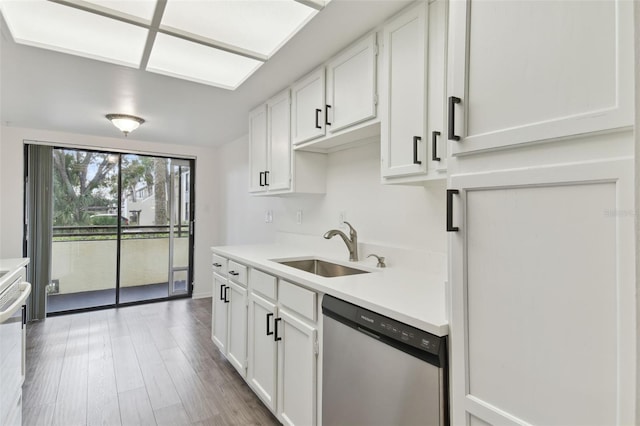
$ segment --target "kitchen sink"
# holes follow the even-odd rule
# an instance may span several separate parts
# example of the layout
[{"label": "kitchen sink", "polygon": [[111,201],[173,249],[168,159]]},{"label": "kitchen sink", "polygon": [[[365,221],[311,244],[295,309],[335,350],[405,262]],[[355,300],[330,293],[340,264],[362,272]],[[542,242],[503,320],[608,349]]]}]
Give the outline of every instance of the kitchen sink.
[{"label": "kitchen sink", "polygon": [[317,275],[325,277],[338,277],[358,274],[369,273],[369,271],[354,268],[318,259],[305,259],[301,260],[277,261],[280,264],[294,268]]},{"label": "kitchen sink", "polygon": [[0,277],[1,277],[8,273],[10,271],[0,271]]}]

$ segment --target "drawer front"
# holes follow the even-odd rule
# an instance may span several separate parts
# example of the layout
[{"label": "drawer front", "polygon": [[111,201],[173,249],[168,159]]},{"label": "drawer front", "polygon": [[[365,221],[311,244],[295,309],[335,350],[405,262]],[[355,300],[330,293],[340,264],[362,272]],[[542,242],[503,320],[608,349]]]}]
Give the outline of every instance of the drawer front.
[{"label": "drawer front", "polygon": [[278,301],[284,306],[309,319],[314,322],[317,321],[316,310],[317,293],[311,291],[289,282],[280,279],[278,290]]},{"label": "drawer front", "polygon": [[226,276],[227,274],[227,259],[221,256],[214,254],[212,258],[212,265],[213,271],[222,276]]},{"label": "drawer front", "polygon": [[230,279],[236,283],[242,285],[246,287],[247,283],[247,267],[241,264],[231,260],[228,260],[228,267],[227,271],[229,279]]},{"label": "drawer front", "polygon": [[251,269],[250,276],[251,290],[273,300],[277,299],[276,298],[276,277],[255,269]]}]

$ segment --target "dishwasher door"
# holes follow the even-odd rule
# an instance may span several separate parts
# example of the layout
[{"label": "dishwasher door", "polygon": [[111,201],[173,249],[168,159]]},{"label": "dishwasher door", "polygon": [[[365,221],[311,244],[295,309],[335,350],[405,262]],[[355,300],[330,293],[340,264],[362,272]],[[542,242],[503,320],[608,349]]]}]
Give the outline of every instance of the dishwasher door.
[{"label": "dishwasher door", "polygon": [[323,325],[324,329],[323,337],[322,422],[324,426],[361,426],[428,425],[441,426],[445,424],[446,414],[444,369],[417,358],[380,340],[380,336],[358,327],[353,328],[325,315]]}]

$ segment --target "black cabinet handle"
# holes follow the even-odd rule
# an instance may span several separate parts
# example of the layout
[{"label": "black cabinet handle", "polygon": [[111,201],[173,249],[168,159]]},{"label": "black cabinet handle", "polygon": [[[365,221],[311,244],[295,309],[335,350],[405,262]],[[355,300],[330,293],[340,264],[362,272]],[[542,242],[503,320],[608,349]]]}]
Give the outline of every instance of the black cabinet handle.
[{"label": "black cabinet handle", "polygon": [[449,117],[448,126],[448,140],[460,141],[460,136],[455,135],[455,105],[460,103],[461,99],[457,97],[451,96],[449,100],[448,119]]},{"label": "black cabinet handle", "polygon": [[279,336],[278,335],[278,324],[281,320],[281,318],[276,318],[274,322],[275,330],[274,341],[279,341],[283,339]]},{"label": "black cabinet handle", "polygon": [[453,194],[459,194],[459,190],[455,189],[447,189],[447,199],[446,203],[447,213],[446,222],[447,232],[455,232],[460,231],[458,227],[453,226]]},{"label": "black cabinet handle", "polygon": [[319,123],[319,113],[323,112],[322,111],[321,109],[316,109],[315,112],[315,128],[320,129],[322,128]]},{"label": "black cabinet handle", "polygon": [[433,131],[432,134],[432,160],[435,161],[441,161],[441,157],[438,157],[437,148],[437,141],[438,137],[442,134],[438,131]]},{"label": "black cabinet handle", "polygon": [[218,263],[213,263],[213,266],[217,268],[221,267],[222,265]]},{"label": "black cabinet handle", "polygon": [[272,331],[270,331],[270,317],[273,317],[274,314],[272,313],[267,313],[266,316],[266,335],[271,335],[275,333]]},{"label": "black cabinet handle", "polygon": [[263,182],[264,172],[260,172],[259,175],[259,185],[260,187],[264,187],[265,186]]},{"label": "black cabinet handle", "polygon": [[229,274],[233,276],[239,276],[240,274],[241,273],[231,270],[233,271],[229,271]]},{"label": "black cabinet handle", "polygon": [[328,112],[329,114],[328,110],[332,108],[330,105],[325,105],[325,125],[331,125],[330,121],[329,123]]},{"label": "black cabinet handle", "polygon": [[413,139],[413,164],[417,164],[419,165],[423,163],[418,159],[418,142],[422,140],[420,136],[414,136]]},{"label": "black cabinet handle", "polygon": [[265,177],[264,182],[265,186],[269,186],[268,177],[270,172],[269,171],[265,171],[264,173]]},{"label": "black cabinet handle", "polygon": [[22,305],[22,325],[21,327],[23,330],[26,325],[27,321],[27,316],[26,305]]},{"label": "black cabinet handle", "polygon": [[225,286],[224,293],[224,303],[228,303],[231,301],[228,298],[228,289],[230,288],[229,286]]},{"label": "black cabinet handle", "polygon": [[224,285],[220,285],[220,300],[224,301],[225,299],[224,293],[224,289],[226,286]]}]

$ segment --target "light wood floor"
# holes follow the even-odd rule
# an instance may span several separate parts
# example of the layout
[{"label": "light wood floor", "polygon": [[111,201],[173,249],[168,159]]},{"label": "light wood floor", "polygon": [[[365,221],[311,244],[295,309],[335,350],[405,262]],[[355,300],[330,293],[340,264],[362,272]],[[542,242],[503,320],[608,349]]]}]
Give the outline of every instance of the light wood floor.
[{"label": "light wood floor", "polygon": [[27,328],[27,370],[23,394],[23,426],[58,425],[65,426],[82,425],[279,425],[278,421],[258,399],[235,370],[220,354],[211,341],[211,298],[193,300],[187,299],[49,318],[44,321],[29,324]]}]

